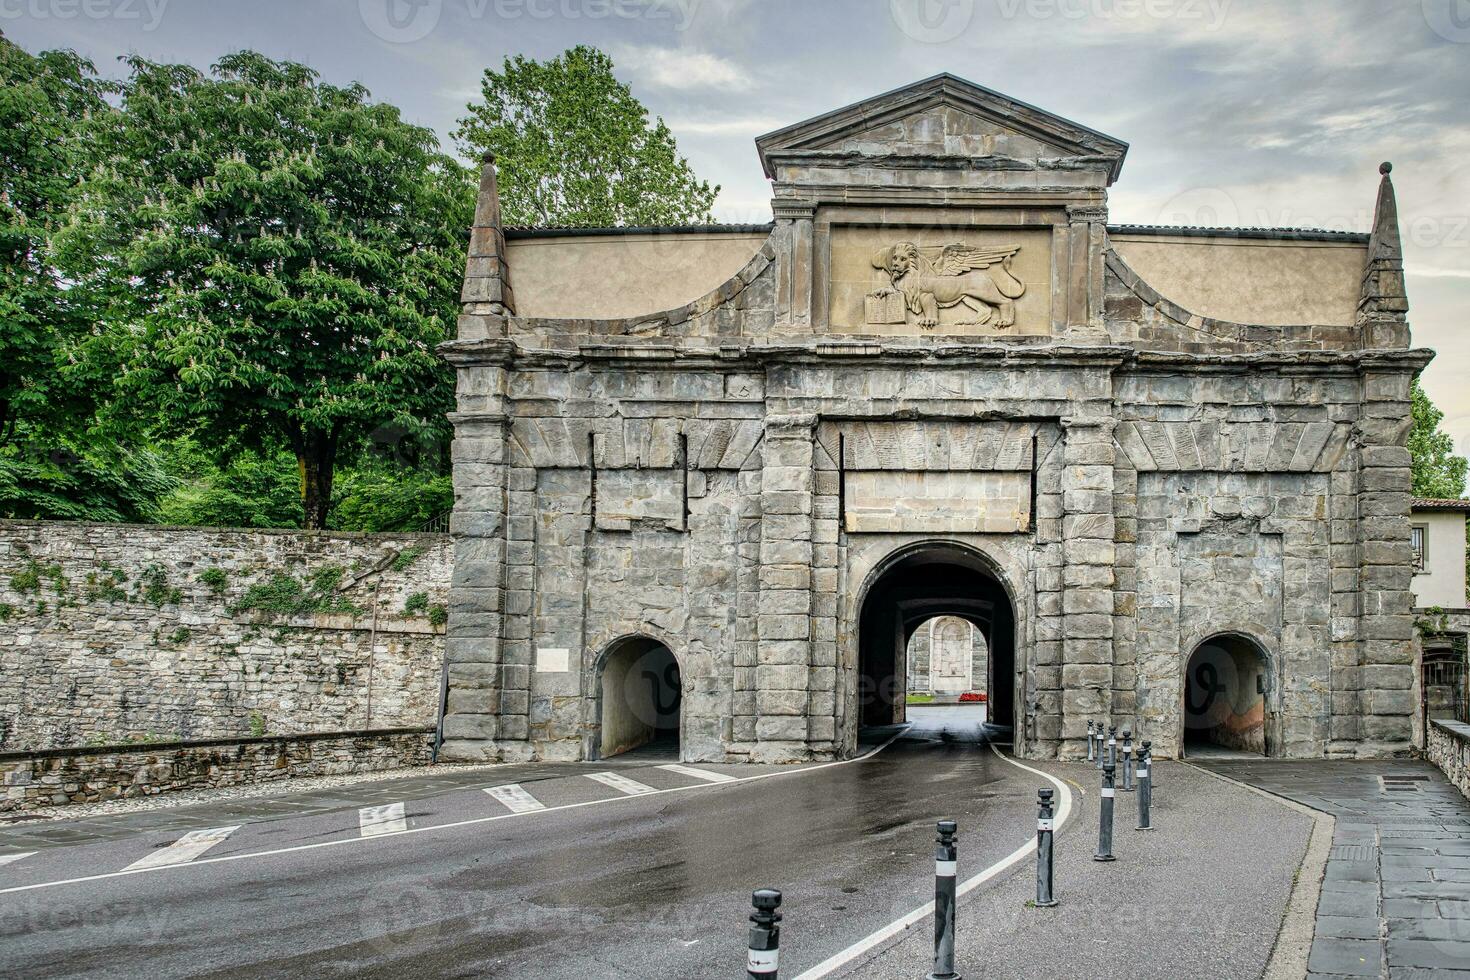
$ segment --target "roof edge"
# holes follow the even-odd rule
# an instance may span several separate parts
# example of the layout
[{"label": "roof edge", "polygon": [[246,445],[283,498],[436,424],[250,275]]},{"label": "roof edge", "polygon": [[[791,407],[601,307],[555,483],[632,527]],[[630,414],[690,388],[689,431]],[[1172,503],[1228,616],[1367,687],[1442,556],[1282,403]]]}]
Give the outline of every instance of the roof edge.
[{"label": "roof edge", "polygon": [[1367,233],[1301,228],[1243,228],[1196,226],[1176,226],[1145,224],[1109,224],[1106,229],[1110,235],[1127,235],[1134,234],[1185,237],[1336,242],[1367,245],[1371,236]]}]

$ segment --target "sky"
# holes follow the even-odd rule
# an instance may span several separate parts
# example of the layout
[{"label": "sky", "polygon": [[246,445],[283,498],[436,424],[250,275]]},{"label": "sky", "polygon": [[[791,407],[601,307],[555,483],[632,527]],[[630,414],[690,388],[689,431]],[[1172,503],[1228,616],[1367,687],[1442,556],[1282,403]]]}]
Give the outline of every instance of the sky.
[{"label": "sky", "polygon": [[1470,450],[1470,343],[1464,337],[1470,290],[1470,0],[0,0],[0,31],[30,51],[66,46],[91,57],[105,74],[121,75],[124,54],[203,66],[241,47],[309,64],[334,83],[358,81],[446,140],[479,88],[480,74],[514,53],[544,60],[579,42],[606,49],[636,96],[668,123],[698,175],[721,186],[715,216],[730,222],[768,222],[770,194],[752,140],[766,132],[944,70],[1125,140],[1132,148],[1109,202],[1112,222],[1369,229],[1381,161],[1392,160],[1404,234],[1414,343],[1440,351],[1424,380],[1462,454]]}]

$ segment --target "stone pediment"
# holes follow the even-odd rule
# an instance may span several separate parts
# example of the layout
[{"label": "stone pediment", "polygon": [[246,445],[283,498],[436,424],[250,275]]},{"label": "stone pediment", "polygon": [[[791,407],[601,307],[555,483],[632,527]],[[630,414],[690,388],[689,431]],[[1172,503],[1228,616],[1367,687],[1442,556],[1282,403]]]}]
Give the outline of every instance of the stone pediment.
[{"label": "stone pediment", "polygon": [[778,168],[784,163],[810,164],[843,161],[913,159],[943,166],[946,161],[1008,160],[1020,162],[1065,161],[1106,171],[1108,184],[1117,178],[1128,144],[955,76],[943,74],[801,122],[761,137],[756,141],[767,177],[779,179]]}]

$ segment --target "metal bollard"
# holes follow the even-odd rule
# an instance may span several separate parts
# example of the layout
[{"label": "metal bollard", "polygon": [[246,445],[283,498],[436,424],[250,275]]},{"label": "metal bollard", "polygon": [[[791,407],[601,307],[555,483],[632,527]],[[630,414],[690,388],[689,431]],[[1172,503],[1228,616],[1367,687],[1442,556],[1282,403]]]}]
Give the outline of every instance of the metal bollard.
[{"label": "metal bollard", "polygon": [[761,888],[752,894],[752,904],[755,910],[751,915],[748,946],[748,977],[760,980],[776,980],[778,973],[780,929],[781,915],[778,910],[782,900],[781,891]]},{"label": "metal bollard", "polygon": [[1087,741],[1087,761],[1091,762],[1095,761],[1095,733],[1093,720],[1087,721],[1087,729],[1086,733]]},{"label": "metal bollard", "polygon": [[1109,726],[1108,730],[1107,747],[1107,763],[1111,765],[1116,769],[1118,759],[1117,730],[1117,726]]},{"label": "metal bollard", "polygon": [[1137,830],[1152,830],[1151,821],[1151,796],[1152,786],[1151,763],[1151,741],[1145,740],[1141,745],[1137,767],[1138,789],[1138,823]]},{"label": "metal bollard", "polygon": [[1123,746],[1122,750],[1123,760],[1123,780],[1122,791],[1127,792],[1134,792],[1133,754],[1134,754],[1131,729],[1125,728],[1123,732]]},{"label": "metal bollard", "polygon": [[1109,862],[1116,860],[1112,852],[1112,842],[1114,815],[1115,777],[1116,766],[1109,760],[1104,766],[1100,802],[1100,822],[1099,845],[1093,859],[1096,861]]},{"label": "metal bollard", "polygon": [[1054,877],[1053,848],[1054,826],[1053,801],[1054,791],[1050,789],[1040,789],[1038,802],[1039,810],[1037,830],[1037,907],[1050,908],[1058,904],[1054,897]]},{"label": "metal bollard", "polygon": [[1097,724],[1096,738],[1097,744],[1097,753],[1096,766],[1099,771],[1101,771],[1106,755],[1104,732],[1105,732],[1105,726],[1103,721],[1099,720]]},{"label": "metal bollard", "polygon": [[952,820],[938,821],[935,854],[935,945],[934,968],[926,980],[960,980],[955,970],[956,886],[957,865],[956,822]]}]

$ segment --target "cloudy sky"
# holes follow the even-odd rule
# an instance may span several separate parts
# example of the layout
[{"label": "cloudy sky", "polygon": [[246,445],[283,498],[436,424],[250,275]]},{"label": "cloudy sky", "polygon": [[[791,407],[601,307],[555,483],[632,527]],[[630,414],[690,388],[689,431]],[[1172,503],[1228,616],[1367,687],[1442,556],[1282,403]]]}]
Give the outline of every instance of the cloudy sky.
[{"label": "cloudy sky", "polygon": [[1146,223],[1369,228],[1380,160],[1393,160],[1406,241],[1415,343],[1440,350],[1425,380],[1462,452],[1470,449],[1470,346],[1465,337],[1470,286],[1470,0],[352,0],[0,0],[0,30],[25,48],[73,47],[111,74],[124,53],[205,66],[222,53],[245,47],[311,64],[333,82],[357,80],[447,138],[484,69],[517,52],[542,59],[580,42],[608,50],[638,97],[668,122],[699,175],[722,185],[717,215],[728,221],[769,221],[769,187],[762,177],[751,140],[766,131],[942,71],[955,73],[1123,139],[1132,149],[1110,202],[1113,221]]}]

